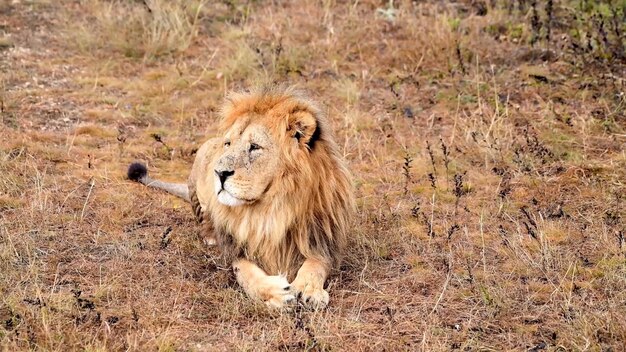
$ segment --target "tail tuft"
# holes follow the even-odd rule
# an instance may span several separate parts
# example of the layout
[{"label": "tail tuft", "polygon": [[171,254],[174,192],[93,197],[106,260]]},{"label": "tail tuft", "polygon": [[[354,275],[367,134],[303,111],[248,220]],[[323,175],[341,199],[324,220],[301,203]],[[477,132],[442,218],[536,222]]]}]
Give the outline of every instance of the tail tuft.
[{"label": "tail tuft", "polygon": [[140,180],[146,177],[148,173],[147,167],[143,164],[138,162],[134,162],[129,165],[129,166],[127,174],[128,178],[133,181],[140,182]]}]

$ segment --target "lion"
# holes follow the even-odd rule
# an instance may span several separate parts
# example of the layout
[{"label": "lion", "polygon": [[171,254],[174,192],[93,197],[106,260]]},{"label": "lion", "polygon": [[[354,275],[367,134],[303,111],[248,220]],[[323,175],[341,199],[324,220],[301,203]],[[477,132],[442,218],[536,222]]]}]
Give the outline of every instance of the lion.
[{"label": "lion", "polygon": [[332,270],[338,268],[346,244],[348,227],[355,207],[353,191],[349,172],[336,144],[327,120],[318,106],[298,90],[288,88],[267,88],[249,92],[228,94],[222,109],[218,137],[207,140],[198,150],[186,185],[163,182],[149,178],[145,165],[137,163],[130,164],[128,177],[145,185],[163,189],[188,201],[206,236],[213,238],[232,267],[236,280],[248,296],[276,308],[291,307],[299,301],[306,307],[317,309],[326,307],[330,300],[324,285]]}]

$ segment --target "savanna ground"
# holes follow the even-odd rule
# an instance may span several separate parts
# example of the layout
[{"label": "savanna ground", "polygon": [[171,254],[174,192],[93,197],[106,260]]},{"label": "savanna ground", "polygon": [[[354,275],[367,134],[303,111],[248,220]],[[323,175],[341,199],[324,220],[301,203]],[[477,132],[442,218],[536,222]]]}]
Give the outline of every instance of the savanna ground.
[{"label": "savanna ground", "polygon": [[[570,350],[617,351],[626,349],[626,255],[625,224],[626,140],[624,46],[624,1],[354,1],[104,1],[3,0],[0,4],[1,105],[0,174],[0,344],[3,350],[198,350]],[[125,179],[126,166],[135,159],[147,162],[153,175],[170,180],[185,180],[198,145],[213,133],[224,92],[268,81],[296,83],[324,105],[354,177],[359,208],[343,266],[330,282],[331,304],[325,311],[276,313],[246,298],[218,257],[220,252],[203,242],[188,205],[162,192],[145,189]]]}]

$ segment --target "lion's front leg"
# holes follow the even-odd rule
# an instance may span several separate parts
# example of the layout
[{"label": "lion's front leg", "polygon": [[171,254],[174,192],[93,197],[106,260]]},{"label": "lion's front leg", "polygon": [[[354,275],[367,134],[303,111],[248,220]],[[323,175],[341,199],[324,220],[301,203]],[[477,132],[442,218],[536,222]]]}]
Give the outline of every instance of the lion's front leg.
[{"label": "lion's front leg", "polygon": [[329,294],[324,288],[324,284],[328,275],[329,269],[327,265],[320,261],[315,259],[306,259],[302,266],[298,271],[295,279],[292,283],[293,288],[298,292],[300,298],[305,305],[310,308],[317,309],[326,307],[329,302]]},{"label": "lion's front leg", "polygon": [[238,259],[233,264],[233,268],[238,282],[250,298],[262,300],[269,306],[276,308],[283,308],[291,304],[295,303],[296,299],[292,292],[292,288],[285,276],[277,275],[267,275],[264,271],[251,261],[244,259]]}]

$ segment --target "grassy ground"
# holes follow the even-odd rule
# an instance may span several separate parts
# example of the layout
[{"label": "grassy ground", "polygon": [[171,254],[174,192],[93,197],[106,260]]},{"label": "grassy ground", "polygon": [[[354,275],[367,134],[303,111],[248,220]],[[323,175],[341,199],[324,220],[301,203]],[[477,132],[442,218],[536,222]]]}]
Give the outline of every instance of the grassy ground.
[{"label": "grassy ground", "polygon": [[[537,41],[547,30],[537,28],[531,8],[501,6],[497,2],[385,1],[246,2],[242,1],[80,1],[8,0],[0,2],[0,99],[0,344],[3,350],[373,350],[571,350],[626,350],[626,162],[625,71],[619,60],[619,45],[601,52],[571,53],[563,45],[567,32],[555,16],[552,40]],[[226,91],[272,80],[299,84],[324,104],[354,176],[359,208],[342,272],[330,281],[331,303],[326,311],[279,314],[247,299],[233,281],[217,250],[205,245],[187,205],[170,196],[140,187],[124,179],[125,166],[134,159],[147,162],[154,175],[173,181],[186,178],[196,146],[213,133],[220,101]]]}]

